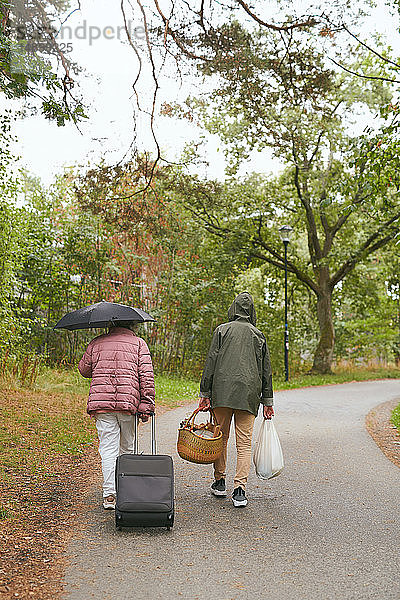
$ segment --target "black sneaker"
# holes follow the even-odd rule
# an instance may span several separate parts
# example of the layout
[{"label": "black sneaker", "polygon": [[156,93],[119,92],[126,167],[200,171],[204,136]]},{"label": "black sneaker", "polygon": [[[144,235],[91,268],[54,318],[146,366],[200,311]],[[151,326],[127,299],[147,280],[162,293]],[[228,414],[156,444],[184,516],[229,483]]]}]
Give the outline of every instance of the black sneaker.
[{"label": "black sneaker", "polygon": [[222,478],[221,479],[214,481],[214,482],[211,486],[211,491],[213,495],[221,497],[226,497],[226,487],[225,480],[226,479]]},{"label": "black sneaker", "polygon": [[238,486],[240,487],[235,488],[232,495],[232,501],[234,506],[237,507],[244,507],[247,505],[248,501],[246,497],[245,492],[242,487]]}]

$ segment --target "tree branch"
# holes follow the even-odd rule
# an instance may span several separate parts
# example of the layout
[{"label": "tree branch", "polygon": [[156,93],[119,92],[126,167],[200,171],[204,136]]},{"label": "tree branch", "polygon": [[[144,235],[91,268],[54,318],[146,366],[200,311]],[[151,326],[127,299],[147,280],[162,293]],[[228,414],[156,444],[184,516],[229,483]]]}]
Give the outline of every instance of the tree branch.
[{"label": "tree branch", "polygon": [[300,200],[306,212],[309,250],[311,259],[320,260],[322,256],[321,248],[319,240],[315,221],[315,217],[309,201],[302,192],[299,179],[299,168],[296,163],[295,170],[294,182]]},{"label": "tree branch", "polygon": [[[297,267],[291,261],[287,261],[287,265],[288,271],[296,275],[297,279],[298,279],[314,292],[318,296],[320,293],[320,289],[318,285],[306,274]],[[266,262],[282,270],[286,269],[285,268],[285,264],[283,259],[279,260],[274,259],[263,253],[259,252],[255,250],[250,250],[249,255],[252,257],[257,258]]]},{"label": "tree branch", "polygon": [[270,23],[265,22],[256,15],[252,11],[248,5],[242,0],[236,0],[237,3],[243,8],[246,13],[250,16],[259,24],[269,29],[276,31],[291,31],[294,29],[309,27],[316,25],[319,22],[313,17],[309,17],[306,21],[285,25],[277,25]]},{"label": "tree branch", "polygon": [[[65,74],[62,80],[63,90],[63,100],[67,111],[71,119],[82,136],[82,133],[78,126],[77,121],[68,104],[68,94],[76,104],[77,102],[72,93],[71,90],[74,84],[74,80],[71,76],[68,61],[56,40],[52,27],[48,26],[49,19],[47,14],[41,3],[37,0],[34,0],[34,4],[42,15],[43,23],[46,23],[46,32],[49,36],[51,40],[56,53],[60,59]],[[74,10],[80,10],[80,4],[78,9]]]},{"label": "tree branch", "polygon": [[393,217],[381,225],[377,231],[371,235],[369,237],[361,246],[354,255],[349,258],[337,271],[332,277],[329,284],[332,290],[335,286],[340,281],[355,267],[358,262],[378,249],[382,247],[393,239],[396,230],[394,229],[387,235],[379,240],[376,240],[384,230],[397,221],[400,217],[400,212]]},{"label": "tree branch", "polygon": [[397,63],[385,57],[364,42],[362,41],[354,34],[343,24],[342,25],[342,29],[344,30],[351,36],[361,45],[367,49],[379,58],[384,61],[395,66],[395,67],[400,69],[400,64]]},{"label": "tree branch", "polygon": [[[354,197],[353,202],[354,205],[360,205],[363,201],[367,199],[370,194],[362,195],[362,188],[360,182],[360,176],[364,173],[365,169],[365,164],[363,164],[360,169],[359,174],[359,180],[357,186],[357,190]],[[331,228],[332,241],[335,236],[341,228],[347,221],[351,215],[351,211],[349,211],[341,215],[337,220],[335,224]]]},{"label": "tree branch", "polygon": [[387,78],[380,76],[376,76],[360,74],[351,70],[344,66],[339,63],[332,58],[328,56],[326,57],[337,66],[343,70],[357,77],[370,80],[374,80],[385,81],[387,82],[400,84],[400,81],[393,79]]},{"label": "tree branch", "polygon": [[[331,231],[332,237],[332,239],[347,221],[352,214],[352,211],[348,211],[350,212],[344,213],[338,218],[336,223],[332,226]],[[355,199],[353,200],[353,204],[360,204],[370,196],[370,194],[364,195],[359,197],[357,192]]]},{"label": "tree branch", "polygon": [[169,26],[169,21],[162,11],[159,4],[158,0],[154,0],[154,3],[159,14],[164,24],[164,38],[165,40],[167,35],[170,35],[180,50],[188,57],[196,60],[200,60],[208,62],[211,60],[207,57],[197,55],[187,49],[181,41],[176,33]]}]

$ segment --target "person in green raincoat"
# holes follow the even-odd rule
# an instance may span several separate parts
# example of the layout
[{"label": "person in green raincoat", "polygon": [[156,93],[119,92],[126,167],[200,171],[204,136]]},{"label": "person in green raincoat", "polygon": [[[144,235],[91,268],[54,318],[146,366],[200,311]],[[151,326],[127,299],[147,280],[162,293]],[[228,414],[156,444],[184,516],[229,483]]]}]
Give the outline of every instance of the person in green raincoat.
[{"label": "person in green raincoat", "polygon": [[224,444],[223,453],[214,464],[214,480],[210,491],[216,496],[226,497],[226,470],[227,448],[231,422],[233,416],[236,436],[237,464],[232,499],[234,506],[239,507],[246,506],[248,502],[245,492],[251,461],[251,446],[254,421],[259,409],[260,403],[264,405],[263,410],[264,418],[271,419],[274,414],[273,405],[272,373],[268,347],[265,337],[261,331],[256,328],[256,314],[252,297],[248,292],[243,292],[236,297],[228,311],[229,322],[222,324],[215,329],[201,379],[200,390],[199,409],[206,410],[212,406],[223,434]]}]

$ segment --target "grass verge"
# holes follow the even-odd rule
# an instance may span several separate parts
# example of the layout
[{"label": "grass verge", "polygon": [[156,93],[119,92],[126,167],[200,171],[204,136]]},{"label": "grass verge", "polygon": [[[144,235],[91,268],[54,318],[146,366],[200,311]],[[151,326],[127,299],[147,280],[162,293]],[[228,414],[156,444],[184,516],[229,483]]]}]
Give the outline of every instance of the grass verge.
[{"label": "grass verge", "polygon": [[0,434],[0,532],[1,542],[0,557],[3,568],[0,572],[0,596],[48,600],[54,600],[60,596],[62,571],[58,565],[68,532],[75,529],[80,505],[82,501],[80,492],[84,487],[84,480],[91,476],[82,465],[87,459],[95,437],[94,423],[85,415],[86,395],[58,394],[3,385],[0,389],[0,412],[2,423]]},{"label": "grass verge", "polygon": [[396,427],[400,434],[400,402],[395,408],[392,413],[391,418],[391,423]]},{"label": "grass verge", "polygon": [[0,433],[0,486],[1,492],[0,519],[17,519],[23,522],[29,520],[42,510],[43,504],[38,498],[46,485],[52,485],[64,472],[64,465],[72,466],[93,443],[95,436],[94,424],[85,414],[86,398],[81,395],[65,395],[20,389],[1,388],[0,393],[0,411],[2,426]]},{"label": "grass verge", "polygon": [[[37,379],[35,387],[38,391],[54,394],[54,393],[72,395],[84,396],[86,398],[89,390],[90,380],[83,378],[76,369],[53,369],[46,367],[41,372]],[[198,396],[199,388],[199,382],[188,378],[168,375],[158,375],[155,377],[156,387],[156,403],[167,408],[173,408],[191,401],[195,401]]]},{"label": "grass verge", "polygon": [[290,377],[290,382],[285,382],[283,378],[278,376],[274,378],[274,388],[276,391],[304,387],[357,382],[370,380],[389,379],[400,379],[400,369],[396,368],[385,368],[368,368],[347,370],[337,370],[334,374],[316,375],[301,374]]}]

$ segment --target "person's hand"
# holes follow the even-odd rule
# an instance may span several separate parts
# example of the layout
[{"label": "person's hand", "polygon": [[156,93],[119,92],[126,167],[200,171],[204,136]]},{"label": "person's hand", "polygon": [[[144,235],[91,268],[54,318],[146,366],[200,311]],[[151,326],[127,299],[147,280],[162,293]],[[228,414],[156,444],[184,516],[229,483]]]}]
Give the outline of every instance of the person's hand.
[{"label": "person's hand", "polygon": [[270,420],[274,415],[274,410],[272,406],[264,406],[263,410],[263,414],[264,418]]},{"label": "person's hand", "polygon": [[209,398],[205,398],[201,397],[199,399],[199,409],[202,411],[207,411],[211,407],[211,403]]},{"label": "person's hand", "polygon": [[149,419],[149,415],[145,414],[139,414],[139,419],[144,423],[148,421]]}]

